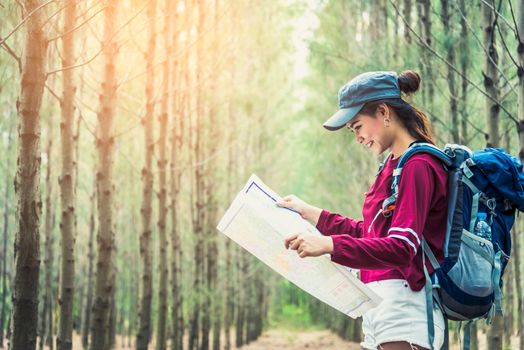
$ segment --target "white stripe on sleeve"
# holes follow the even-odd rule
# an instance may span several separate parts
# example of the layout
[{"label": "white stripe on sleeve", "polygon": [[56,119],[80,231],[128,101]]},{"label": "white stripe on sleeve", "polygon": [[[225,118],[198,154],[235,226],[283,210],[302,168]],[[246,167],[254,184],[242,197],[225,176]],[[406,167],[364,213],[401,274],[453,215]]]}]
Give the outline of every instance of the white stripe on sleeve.
[{"label": "white stripe on sleeve", "polygon": [[388,230],[388,235],[390,231],[404,232],[408,232],[412,234],[416,239],[418,244],[420,245],[421,243],[417,233],[413,230],[410,228],[403,228],[397,227],[393,227]]},{"label": "white stripe on sleeve", "polygon": [[416,247],[407,237],[399,235],[392,234],[392,235],[387,236],[390,237],[397,238],[406,241],[414,250],[415,254],[417,254],[417,249]]}]

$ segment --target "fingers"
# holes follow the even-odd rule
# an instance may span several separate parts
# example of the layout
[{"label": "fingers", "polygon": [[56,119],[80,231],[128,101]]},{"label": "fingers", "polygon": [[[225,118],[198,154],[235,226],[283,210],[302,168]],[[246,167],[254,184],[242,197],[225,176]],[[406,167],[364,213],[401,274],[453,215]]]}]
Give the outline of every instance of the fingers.
[{"label": "fingers", "polygon": [[276,202],[276,204],[277,206],[289,208],[293,206],[294,205],[294,201],[296,198],[296,196],[292,195],[288,195],[284,197],[282,197],[281,201]]},{"label": "fingers", "polygon": [[298,236],[298,234],[295,234],[285,239],[285,245],[286,249],[289,249],[291,244],[292,244],[293,240],[294,242]]},{"label": "fingers", "polygon": [[304,237],[299,234],[295,234],[285,239],[285,245],[286,249],[296,250],[300,258],[304,258],[312,255],[311,254],[310,249],[308,249],[308,245],[306,243],[305,237]]},{"label": "fingers", "polygon": [[292,241],[290,245],[290,249],[294,250],[298,250],[298,249],[303,242],[304,242],[304,238],[299,236],[293,241]]}]

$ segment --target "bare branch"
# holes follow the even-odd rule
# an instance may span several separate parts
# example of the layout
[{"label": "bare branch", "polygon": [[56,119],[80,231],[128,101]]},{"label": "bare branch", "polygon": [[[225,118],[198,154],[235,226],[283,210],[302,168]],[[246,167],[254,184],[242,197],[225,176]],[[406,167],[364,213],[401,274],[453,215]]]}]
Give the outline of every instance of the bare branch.
[{"label": "bare branch", "polygon": [[87,24],[88,28],[89,28],[91,33],[101,45],[102,41],[99,36],[96,32],[91,25],[91,22],[88,21]]},{"label": "bare branch", "polygon": [[[501,18],[506,25],[512,30],[514,34],[517,34],[517,30],[516,23],[514,28],[509,21],[500,13],[500,8],[498,9],[496,9],[490,4],[485,0],[481,0],[482,4],[483,3],[489,8],[493,11],[494,11],[497,17]],[[507,1],[510,2],[510,7],[511,5],[511,1]]]},{"label": "bare branch", "polygon": [[[102,53],[105,47],[103,43],[100,50],[92,57],[92,58],[85,62],[78,64],[73,65],[59,69],[48,72],[46,76],[47,76],[60,72],[67,70],[77,68],[86,65],[90,63],[97,57]],[[114,33],[110,41],[126,26],[140,14],[147,6],[151,0],[149,0],[143,7],[128,20],[117,30]],[[83,23],[87,23],[90,21],[87,21]]]},{"label": "bare branch", "polygon": [[99,139],[96,134],[92,129],[91,125],[85,120],[82,113],[79,113],[79,117],[83,122],[85,124],[86,128],[91,135],[92,135],[95,140],[99,140]]},{"label": "bare branch", "polygon": [[518,70],[519,66],[520,67],[518,63],[516,61],[511,53],[510,49],[508,47],[503,34],[500,28],[500,26],[497,26],[498,31],[505,50],[507,54],[510,58],[512,62]]},{"label": "bare branch", "polygon": [[[198,41],[204,37],[214,29],[214,27],[210,25],[210,27],[205,30],[201,33],[192,41],[183,46],[180,47],[176,53],[175,59],[179,57],[196,44],[198,43]],[[134,75],[129,78],[122,81],[116,85],[119,86],[129,82],[149,72],[145,70],[141,72]],[[230,6],[221,14],[220,18],[226,15],[232,8],[232,6]],[[154,64],[153,67],[154,68],[159,65],[163,64],[165,60],[161,60],[160,62]],[[343,57],[338,57],[341,58]]]},{"label": "bare branch", "polygon": [[42,4],[34,9],[17,25],[12,29],[10,33],[2,39],[0,41],[0,45],[4,44],[4,42],[18,30],[34,13],[51,3],[57,1],[55,0],[48,0],[48,1]]},{"label": "bare branch", "polygon": [[[20,57],[16,55],[16,53],[6,44],[8,43],[3,42],[0,46],[4,48],[17,62],[19,72],[21,73],[22,71],[22,63]],[[1,41],[1,37],[0,39]]]},{"label": "bare branch", "polygon": [[[84,11],[80,14],[76,15],[75,20],[76,23],[80,18],[85,18],[86,15],[90,10],[99,5],[102,3],[102,0],[98,0],[96,1],[92,1],[92,6],[89,7]],[[80,1],[84,1],[82,0],[77,0],[77,5]]]},{"label": "bare branch", "polygon": [[86,65],[90,63],[103,52],[104,48],[104,46],[102,46],[100,50],[92,57],[88,60],[82,63],[73,65],[52,71],[47,73],[46,75],[49,76],[53,74],[67,70],[77,68]]},{"label": "bare branch", "polygon": [[65,5],[61,7],[49,16],[48,17],[42,24],[42,28],[43,27],[48,23],[66,7],[68,6],[66,5]]},{"label": "bare branch", "polygon": [[511,0],[509,2],[510,11],[512,16],[512,19],[515,26],[515,31],[519,44],[522,43],[519,32],[519,28],[516,22],[515,16]]},{"label": "bare branch", "polygon": [[395,9],[397,13],[404,23],[407,29],[411,31],[420,42],[424,46],[432,53],[443,62],[447,65],[468,83],[474,87],[478,91],[483,95],[496,104],[501,110],[505,112],[512,121],[518,124],[517,119],[502,105],[495,99],[490,96],[482,89],[478,85],[473,82],[467,77],[458,69],[443,57],[434,49],[422,39],[418,33],[414,30],[400,13],[394,1],[389,0],[392,5]]},{"label": "bare branch", "polygon": [[[506,76],[503,71],[499,66],[493,59],[489,53],[487,49],[482,43],[482,42],[479,37],[478,37],[464,14],[456,3],[454,3],[456,9],[457,9],[465,23],[470,30],[477,42],[491,62],[510,87],[512,91],[515,95],[519,95],[515,89],[508,78]],[[500,27],[500,26],[496,26],[498,29],[500,34]],[[505,43],[503,37],[502,39],[505,45]],[[512,60],[514,59],[510,56]],[[502,38],[502,33],[501,35]],[[509,55],[509,50],[508,53]]]},{"label": "bare branch", "polygon": [[108,6],[105,6],[100,9],[100,10],[96,12],[92,15],[86,20],[70,30],[57,36],[50,39],[48,39],[48,42],[54,41],[63,37],[64,36],[69,34],[75,31],[84,25],[93,18],[104,10]]},{"label": "bare branch", "polygon": [[21,11],[25,11],[25,6],[19,1],[21,0],[15,0],[15,1],[19,6],[21,10]]},{"label": "bare branch", "polygon": [[151,1],[152,0],[148,0],[140,10],[139,10],[131,17],[121,26],[115,32],[113,37],[115,36],[123,29],[132,21],[145,10]]},{"label": "bare branch", "polygon": [[56,98],[59,103],[62,103],[62,99],[46,84],[44,85],[45,87],[52,96]]}]

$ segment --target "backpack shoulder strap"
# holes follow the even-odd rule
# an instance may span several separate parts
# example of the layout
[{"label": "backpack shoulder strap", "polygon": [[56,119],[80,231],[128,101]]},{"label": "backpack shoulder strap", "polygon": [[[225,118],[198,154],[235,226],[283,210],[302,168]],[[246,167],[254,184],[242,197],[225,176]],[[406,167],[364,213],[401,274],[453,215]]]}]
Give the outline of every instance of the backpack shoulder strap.
[{"label": "backpack shoulder strap", "polygon": [[383,161],[380,162],[377,172],[375,175],[376,178],[382,171],[386,163],[388,162],[392,155],[392,152],[390,152]]},{"label": "backpack shoulder strap", "polygon": [[393,172],[393,176],[391,188],[391,196],[384,200],[382,207],[384,213],[391,213],[391,207],[396,201],[398,194],[398,187],[403,166],[414,155],[420,153],[428,153],[433,155],[442,161],[445,166],[452,166],[453,164],[450,155],[436,146],[429,143],[418,142],[411,145],[403,154]]}]

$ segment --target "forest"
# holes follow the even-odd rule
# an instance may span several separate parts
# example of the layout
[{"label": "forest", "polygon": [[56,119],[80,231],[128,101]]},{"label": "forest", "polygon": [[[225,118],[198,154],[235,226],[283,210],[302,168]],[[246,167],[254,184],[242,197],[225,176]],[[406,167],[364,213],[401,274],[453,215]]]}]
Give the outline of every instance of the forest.
[{"label": "forest", "polygon": [[[357,349],[362,338],[361,319],[352,319],[317,300],[284,279],[219,232],[215,226],[239,190],[253,172],[280,194],[294,194],[314,205],[356,218],[361,217],[362,201],[383,156],[374,157],[346,130],[330,134],[321,125],[337,108],[337,90],[358,73],[376,70],[401,71],[413,69],[422,77],[421,90],[408,100],[429,114],[439,147],[452,142],[474,149],[500,147],[524,161],[524,11],[524,0],[109,0],[0,0],[0,154],[0,303],[0,347],[15,350],[44,349],[166,349],[181,350],[335,348]],[[503,316],[497,316],[490,327],[482,319],[475,323],[471,349],[524,349],[522,253],[523,218],[518,216],[512,231],[512,254],[504,279]],[[460,349],[462,338],[459,322],[450,322],[451,349]]]}]

